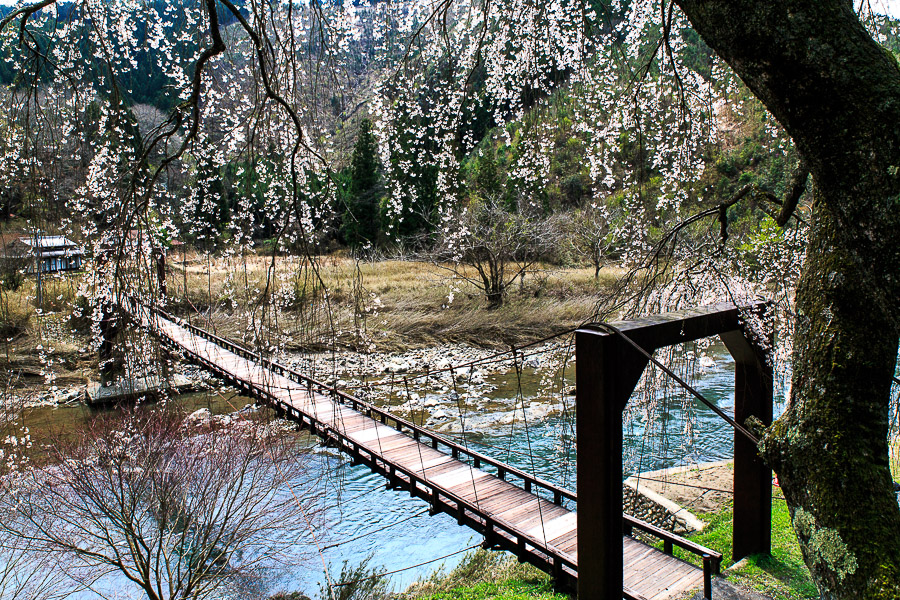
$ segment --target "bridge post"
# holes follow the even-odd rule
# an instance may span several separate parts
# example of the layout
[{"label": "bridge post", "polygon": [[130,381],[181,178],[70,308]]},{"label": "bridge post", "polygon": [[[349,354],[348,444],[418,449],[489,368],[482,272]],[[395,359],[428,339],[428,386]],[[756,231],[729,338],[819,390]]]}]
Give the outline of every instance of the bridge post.
[{"label": "bridge post", "polygon": [[576,334],[576,431],[577,461],[578,597],[593,600],[621,600],[623,590],[623,542],[622,451],[623,447],[622,412],[647,363],[646,359],[620,339],[599,331],[579,330]]},{"label": "bridge post", "polygon": [[[622,412],[648,361],[645,357],[618,334],[590,325],[576,331],[576,430],[577,460],[578,596],[585,599],[619,600],[623,593],[622,502]],[[735,360],[735,421],[743,426],[748,416],[755,416],[768,426],[773,416],[773,374],[767,358],[773,339],[768,303],[758,302],[740,309],[732,304],[722,304],[662,314],[616,324],[618,330],[648,353],[666,346],[719,335]],[[770,552],[771,530],[771,471],[763,463],[754,444],[735,430],[734,501],[733,547],[735,560],[749,554]],[[742,311],[760,315],[769,339],[757,342],[746,332],[742,320]]]},{"label": "bridge post", "polygon": [[[734,461],[733,561],[752,554],[771,552],[772,471],[762,460],[755,445],[736,430],[734,436]],[[766,351],[756,342],[741,331],[737,330],[719,335],[735,360],[735,421],[743,425],[750,416],[755,416],[765,425],[770,425],[773,418],[773,371],[766,359]],[[770,348],[774,340],[770,330],[767,341]]]},{"label": "bridge post", "polygon": [[[99,326],[101,336],[100,345],[98,351],[99,373],[100,385],[103,387],[115,381],[117,370],[115,351],[115,344],[119,329],[119,317],[117,307],[114,299],[105,295],[101,300],[100,307],[101,311]],[[97,265],[98,271],[102,272],[110,261],[111,249],[103,248],[97,253]]]},{"label": "bridge post", "polygon": [[166,267],[166,251],[161,247],[155,247],[151,250],[155,265],[160,299],[161,303],[164,303],[167,296]]},{"label": "bridge post", "polygon": [[118,334],[118,317],[115,305],[106,299],[102,300],[100,327],[101,339],[99,351],[99,369],[101,386],[105,386],[115,380],[117,369],[115,357],[115,339]]}]

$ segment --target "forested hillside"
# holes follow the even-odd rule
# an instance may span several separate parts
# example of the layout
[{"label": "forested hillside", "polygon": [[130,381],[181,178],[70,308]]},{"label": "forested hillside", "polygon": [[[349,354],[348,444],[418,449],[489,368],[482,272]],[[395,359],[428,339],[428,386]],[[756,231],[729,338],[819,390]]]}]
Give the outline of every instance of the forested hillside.
[{"label": "forested hillside", "polygon": [[[569,486],[575,421],[571,344],[560,340],[588,322],[614,333],[610,321],[729,302],[745,337],[733,376],[761,395],[782,388],[781,416],[771,423],[762,409],[735,426],[777,475],[807,571],[824,598],[891,598],[900,594],[900,518],[893,486],[900,460],[897,378],[900,248],[900,24],[876,1],[819,0],[440,0],[296,2],[273,0],[43,0],[0,8],[0,358],[7,365],[0,414],[0,513],[0,574],[0,596],[42,597],[58,575],[48,557],[64,557],[71,585],[88,590],[97,577],[118,572],[153,598],[218,597],[217,584],[265,588],[265,553],[192,549],[196,533],[220,530],[193,524],[186,506],[203,468],[222,469],[224,483],[200,509],[247,505],[261,531],[296,551],[253,505],[240,499],[245,474],[290,436],[267,425],[241,431],[246,403],[232,406],[235,421],[197,415],[138,410],[120,421],[90,420],[79,442],[41,440],[42,457],[72,471],[36,469],[26,396],[65,402],[118,386],[133,401],[138,379],[168,401],[178,374],[215,388],[179,362],[176,342],[159,328],[202,327],[189,338],[228,345],[238,358],[288,378],[279,362],[310,372],[304,397],[345,403],[344,388],[466,441],[466,414],[511,426],[504,443],[509,461],[520,411],[533,478],[537,476],[528,423],[538,421],[544,461]],[[129,524],[122,540],[105,535],[109,511],[91,513],[97,528],[87,533],[69,516],[71,538],[61,539],[46,517],[65,501],[101,497],[124,478],[141,488],[118,503],[162,538],[183,536],[173,549],[157,540],[155,583]],[[661,436],[657,449],[671,467],[669,415],[683,411],[684,459],[694,458],[695,396],[670,396],[675,385],[654,367],[642,378],[622,423]],[[710,345],[699,343],[662,357],[695,382]],[[285,477],[273,466],[263,493],[294,523],[302,500],[286,501]],[[505,382],[472,367],[501,356],[511,364]],[[140,440],[152,440],[153,470],[129,462]],[[70,488],[83,464],[99,484],[81,496]],[[196,580],[166,594],[175,572]],[[573,567],[568,558],[550,558],[556,576]],[[41,577],[16,579],[20,558]],[[223,438],[190,433],[223,424]],[[750,365],[772,381],[745,382]],[[172,447],[177,457],[201,462],[170,469]],[[202,355],[181,353],[204,367],[218,368]],[[218,446],[235,454],[209,466]],[[522,354],[537,345],[552,358]],[[137,566],[120,558],[127,545]],[[460,393],[463,364],[470,388]],[[470,517],[457,502],[458,523]],[[424,378],[422,395],[408,386]]]},{"label": "forested hillside", "polygon": [[[760,192],[782,198],[795,158],[787,140],[745,88],[733,80],[721,83],[732,102],[719,101],[689,116],[710,132],[703,143],[677,152],[690,152],[690,185],[676,189],[666,178],[671,170],[670,123],[648,118],[639,131],[608,122],[616,118],[614,111],[597,110],[590,119],[606,129],[602,141],[582,120],[599,96],[616,97],[629,87],[630,68],[639,66],[647,49],[630,49],[623,18],[627,5],[617,11],[598,4],[593,29],[617,28],[616,48],[607,52],[627,54],[619,79],[607,79],[598,91],[551,64],[537,67],[539,81],[501,92],[490,89],[485,60],[476,61],[466,74],[466,99],[451,127],[436,107],[444,93],[439,72],[427,73],[421,85],[387,106],[382,100],[398,82],[397,60],[424,61],[423,51],[390,44],[373,23],[341,48],[341,63],[297,98],[316,141],[325,143],[305,173],[305,197],[315,214],[315,248],[392,251],[398,246],[428,251],[441,243],[441,215],[488,203],[532,220],[554,220],[579,241],[571,248],[547,247],[534,249],[550,261],[598,262],[599,253],[616,259],[625,247],[621,239],[650,224],[643,235],[651,243],[665,231],[662,225],[680,210],[717,206],[749,182]],[[189,75],[190,58],[199,54],[203,39],[183,35],[182,5],[159,1],[149,7],[161,20],[135,20],[129,51],[111,60],[124,66],[111,87],[101,61],[83,68],[94,96],[82,96],[73,127],[88,134],[73,164],[65,153],[44,168],[65,172],[55,183],[61,203],[77,197],[94,156],[94,147],[102,139],[139,153],[184,97],[171,92]],[[272,244],[279,228],[266,204],[286,159],[285,150],[270,142],[262,148],[249,137],[241,144],[230,143],[223,154],[195,147],[167,166],[167,189],[172,221],[167,237],[214,249],[240,231],[253,245]],[[0,81],[22,91],[53,78],[53,66],[44,63],[37,74],[14,67],[31,61],[26,46],[6,45],[7,60],[0,63]],[[238,121],[232,113],[238,98],[213,97],[201,135],[215,147]],[[681,51],[688,78],[711,83],[714,56],[696,34],[689,33]],[[761,201],[734,209],[726,218],[745,232],[756,231],[778,207]],[[36,216],[20,180],[3,188],[3,218]],[[247,75],[242,61],[222,61],[213,83],[224,91],[230,79]],[[239,46],[248,41],[235,16],[226,10],[220,21],[224,36]],[[64,219],[42,204],[42,227],[59,228]],[[61,20],[78,18],[78,5],[64,3],[57,8]],[[601,222],[604,233],[595,240],[584,231]],[[149,153],[150,167],[162,157],[156,147]],[[378,7],[361,7],[359,21]],[[661,75],[647,70],[648,87]],[[674,202],[675,211],[655,209]]]}]

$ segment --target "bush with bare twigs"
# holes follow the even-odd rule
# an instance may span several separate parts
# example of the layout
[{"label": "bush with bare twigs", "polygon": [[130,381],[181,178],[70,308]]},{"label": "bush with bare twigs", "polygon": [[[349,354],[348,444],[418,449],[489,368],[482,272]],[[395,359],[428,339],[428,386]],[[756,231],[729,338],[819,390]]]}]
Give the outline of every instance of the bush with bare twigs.
[{"label": "bush with bare twigs", "polygon": [[[433,252],[440,266],[451,269],[455,277],[472,285],[483,293],[492,309],[502,306],[507,291],[517,278],[523,278],[530,268],[545,255],[555,250],[558,238],[558,228],[549,220],[506,210],[498,199],[474,199],[454,220],[448,220]],[[472,275],[465,269],[466,265],[473,268],[477,275]]]},{"label": "bush with bare twigs", "polygon": [[288,437],[258,423],[240,422],[236,425],[192,425],[180,415],[162,411],[145,411],[118,418],[100,418],[83,430],[75,441],[57,440],[50,446],[49,467],[28,469],[5,476],[0,491],[0,532],[5,538],[24,542],[56,563],[59,572],[84,585],[107,573],[115,574],[117,588],[130,583],[150,600],[202,599],[251,587],[258,589],[266,569],[303,551],[302,540],[314,502],[302,453]]}]

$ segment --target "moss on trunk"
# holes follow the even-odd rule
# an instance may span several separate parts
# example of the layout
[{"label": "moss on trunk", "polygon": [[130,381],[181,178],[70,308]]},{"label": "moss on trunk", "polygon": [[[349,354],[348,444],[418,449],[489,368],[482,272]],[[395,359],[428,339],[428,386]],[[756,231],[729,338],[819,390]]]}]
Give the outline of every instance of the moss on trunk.
[{"label": "moss on trunk", "polygon": [[891,378],[897,357],[900,307],[900,73],[896,61],[870,38],[846,1],[746,0],[677,0],[705,41],[726,60],[792,136],[817,184],[810,244],[797,299],[793,387],[787,411],[769,429],[760,450],[779,475],[806,562],[824,598],[900,598],[900,515],[889,474],[887,438]]}]

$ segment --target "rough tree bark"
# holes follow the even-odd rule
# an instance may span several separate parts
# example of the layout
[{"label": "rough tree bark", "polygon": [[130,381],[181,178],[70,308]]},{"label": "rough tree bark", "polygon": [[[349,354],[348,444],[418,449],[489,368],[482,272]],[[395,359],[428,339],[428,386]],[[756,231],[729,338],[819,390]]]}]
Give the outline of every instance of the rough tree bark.
[{"label": "rough tree bark", "polygon": [[759,449],[779,476],[805,558],[823,598],[900,598],[900,515],[889,472],[887,438],[891,378],[897,357],[900,278],[900,69],[894,58],[870,38],[847,0],[676,0],[705,41],[728,63],[787,130],[809,167],[815,186],[814,213],[808,254],[797,297],[793,386],[787,411],[768,429]]}]

